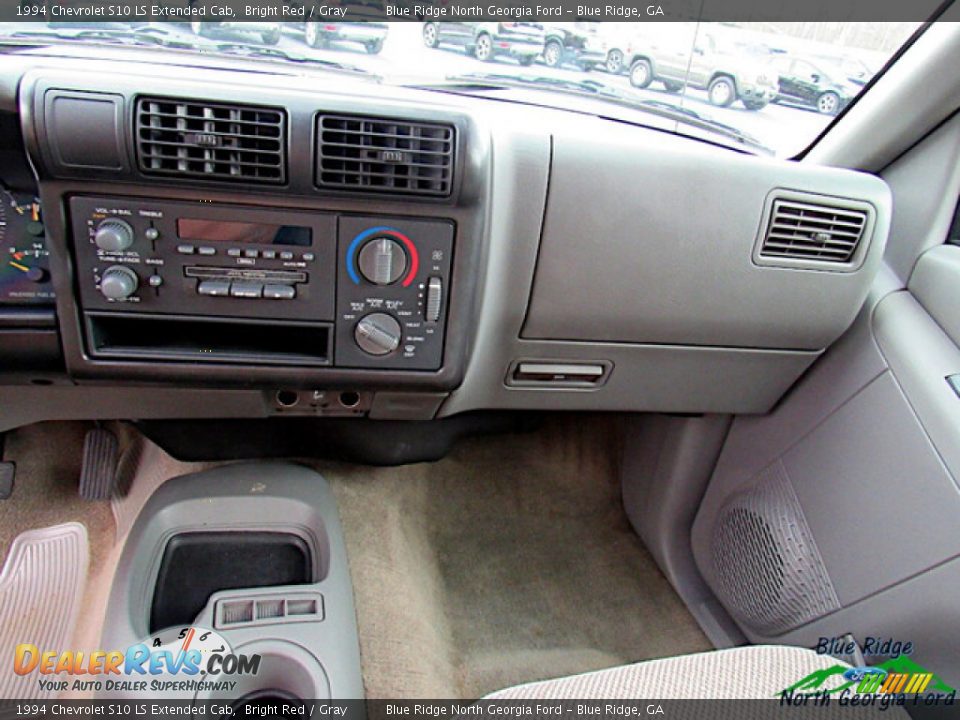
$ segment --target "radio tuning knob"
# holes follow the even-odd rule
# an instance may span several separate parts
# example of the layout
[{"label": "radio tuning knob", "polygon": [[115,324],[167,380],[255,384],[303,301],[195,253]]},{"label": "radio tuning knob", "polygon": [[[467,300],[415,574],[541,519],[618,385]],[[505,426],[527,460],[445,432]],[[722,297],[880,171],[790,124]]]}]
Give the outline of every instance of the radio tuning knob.
[{"label": "radio tuning knob", "polygon": [[355,327],[354,336],[358,346],[365,352],[371,355],[378,356],[386,355],[396,350],[402,340],[402,330],[398,321],[392,316],[386,313],[372,313],[362,318]]},{"label": "radio tuning knob", "polygon": [[100,291],[106,298],[116,300],[128,298],[138,289],[139,279],[136,273],[128,267],[117,265],[105,269],[100,282]]},{"label": "radio tuning knob", "polygon": [[98,223],[93,240],[99,249],[109,252],[119,252],[127,249],[132,245],[134,238],[134,232],[130,224],[123,220],[114,218],[108,218]]},{"label": "radio tuning knob", "polygon": [[388,285],[397,281],[403,274],[407,266],[407,256],[402,246],[394,240],[387,237],[378,237],[366,243],[360,251],[357,260],[360,273],[369,281],[377,285]]}]

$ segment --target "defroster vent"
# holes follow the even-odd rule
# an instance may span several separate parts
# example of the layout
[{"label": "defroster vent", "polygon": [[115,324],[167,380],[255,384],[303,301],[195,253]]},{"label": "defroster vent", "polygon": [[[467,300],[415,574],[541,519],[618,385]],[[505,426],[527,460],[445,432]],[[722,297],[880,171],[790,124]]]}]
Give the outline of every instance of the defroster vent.
[{"label": "defroster vent", "polygon": [[401,120],[339,115],[322,115],[318,118],[317,185],[323,188],[367,192],[433,196],[449,196],[452,190],[454,166],[455,131],[452,125]]},{"label": "defroster vent", "polygon": [[139,169],[146,174],[198,178],[221,181],[235,181],[256,184],[282,184],[286,178],[286,116],[283,110],[266,107],[164,99],[142,98],[137,103],[136,126]]},{"label": "defroster vent", "polygon": [[864,237],[870,215],[865,208],[852,207],[816,202],[803,202],[792,199],[778,198],[773,201],[759,253],[760,258],[777,259],[791,259],[821,263],[847,264],[852,262]]}]

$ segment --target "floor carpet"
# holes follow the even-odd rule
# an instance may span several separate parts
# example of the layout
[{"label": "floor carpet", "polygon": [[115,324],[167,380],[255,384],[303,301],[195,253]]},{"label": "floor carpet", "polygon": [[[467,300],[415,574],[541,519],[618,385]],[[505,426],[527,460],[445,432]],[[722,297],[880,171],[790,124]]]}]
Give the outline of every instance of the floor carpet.
[{"label": "floor carpet", "polygon": [[709,643],[627,523],[620,500],[618,470],[620,440],[616,423],[608,418],[572,416],[555,420],[540,431],[525,435],[476,438],[462,442],[450,456],[437,463],[378,469],[317,465],[333,484],[344,524],[355,589],[366,685],[369,697],[476,697],[514,684],[592,670],[645,659],[710,649]]},{"label": "floor carpet", "polygon": [[[365,686],[369,698],[473,698],[512,685],[647,659],[709,649],[709,643],[627,523],[620,501],[618,476],[619,426],[611,417],[569,416],[553,419],[541,430],[527,434],[480,437],[462,441],[448,457],[438,462],[384,469],[306,460],[326,476],[335,490],[345,534],[355,594]],[[9,542],[22,530],[76,519],[86,525],[92,542],[86,619],[77,630],[76,646],[95,645],[120,544],[146,497],[167,478],[210,465],[178,462],[127,428],[121,432],[121,445],[128,448],[121,463],[121,496],[111,503],[81,501],[75,493],[85,424],[49,423],[16,430],[8,436],[6,457],[18,462],[17,489],[12,499],[0,502],[0,549],[5,555]]]}]

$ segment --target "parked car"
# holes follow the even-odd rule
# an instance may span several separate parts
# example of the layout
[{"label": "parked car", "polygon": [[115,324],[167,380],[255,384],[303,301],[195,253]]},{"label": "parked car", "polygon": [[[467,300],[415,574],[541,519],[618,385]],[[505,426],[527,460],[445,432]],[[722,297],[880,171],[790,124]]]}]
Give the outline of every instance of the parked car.
[{"label": "parked car", "polygon": [[842,111],[862,87],[855,82],[850,81],[839,66],[795,56],[778,58],[773,64],[778,74],[778,92],[776,101],[815,109],[822,114],[835,115]]},{"label": "parked car", "polygon": [[283,23],[279,22],[217,22],[193,20],[190,25],[194,34],[203,37],[209,37],[222,33],[223,31],[253,33],[258,34],[264,43],[270,45],[276,45],[281,38]]},{"label": "parked car", "polygon": [[522,65],[530,65],[544,52],[545,34],[542,24],[525,22],[491,22],[469,23],[428,22],[423,25],[422,33],[424,44],[428,47],[435,48],[443,44],[460,46],[479,60],[486,62],[505,56],[514,58]]},{"label": "parked car", "polygon": [[545,44],[543,54],[544,63],[550,67],[558,67],[565,64],[573,64],[586,71],[606,62],[606,54],[601,39],[598,34],[597,23],[578,22],[574,23],[550,24],[545,27]]},{"label": "parked car", "polygon": [[361,44],[369,54],[378,54],[382,49],[388,33],[388,25],[384,22],[363,22],[334,23],[330,22],[310,22],[304,23],[304,39],[309,46],[315,48],[326,48],[334,43],[345,42]]},{"label": "parked car", "polygon": [[[660,81],[668,92],[678,92],[685,86],[706,91],[710,103],[719,107],[727,107],[739,100],[746,109],[755,111],[764,107],[778,95],[777,74],[763,49],[745,44],[725,42],[722,36],[711,33],[687,33],[683,27],[668,29],[666,22],[655,32],[636,37],[627,49],[625,59],[630,69],[630,82],[636,88],[646,88],[654,81]],[[688,23],[677,23],[671,25],[684,26]]]},{"label": "parked car", "polygon": [[829,66],[838,69],[841,76],[848,82],[860,88],[872,79],[877,72],[861,59],[847,55],[835,56],[820,55],[808,58],[813,64]]},{"label": "parked car", "polygon": [[603,68],[610,74],[620,74],[626,70],[625,60],[626,50],[637,31],[637,23],[600,23],[598,33],[602,50],[604,54]]}]

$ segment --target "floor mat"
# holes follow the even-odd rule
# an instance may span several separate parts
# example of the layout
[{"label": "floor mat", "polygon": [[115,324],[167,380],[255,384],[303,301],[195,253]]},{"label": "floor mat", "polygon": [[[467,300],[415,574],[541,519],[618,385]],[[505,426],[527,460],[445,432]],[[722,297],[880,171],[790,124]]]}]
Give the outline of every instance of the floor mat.
[{"label": "floor mat", "polygon": [[[17,536],[11,544],[0,578],[0,604],[6,621],[0,624],[0,657],[13,658],[18,645],[30,643],[38,649],[24,656],[26,662],[39,660],[38,651],[68,649],[80,605],[88,566],[87,532],[83,525],[73,522],[41,529],[27,531]],[[0,698],[35,699],[55,697],[59,691],[49,688],[41,688],[36,671],[24,676],[4,671],[0,676]]]},{"label": "floor mat", "polygon": [[[645,659],[709,649],[708,642],[626,522],[619,499],[617,424],[609,419],[574,416],[553,420],[538,433],[473,438],[462,442],[445,460],[395,468],[378,468],[310,461],[330,480],[338,499],[354,584],[365,685],[369,697],[470,698],[512,685]],[[14,498],[0,502],[0,551],[25,529],[78,519],[90,535],[90,571],[73,645],[91,648],[98,640],[120,545],[146,499],[167,478],[213,465],[178,462],[128,428],[121,428],[120,486],[112,503],[80,501],[76,489],[85,423],[55,423],[22,428],[9,436],[6,456],[19,464]],[[0,631],[10,623],[11,613],[3,613]]]},{"label": "floor mat", "polygon": [[622,509],[619,492],[617,425],[608,418],[573,417],[551,421],[543,430],[532,434],[477,438],[461,443],[449,457],[436,463],[394,468],[360,468],[317,464],[337,492],[354,580],[366,687],[370,697],[475,697],[512,685],[652,658],[704,650],[712,647],[630,527]]},{"label": "floor mat", "polygon": [[114,539],[114,521],[108,503],[83,500],[78,493],[84,435],[91,425],[87,423],[60,422],[37,424],[21,428],[6,436],[3,458],[16,464],[16,479],[13,494],[9,499],[0,501],[0,558],[5,557],[14,538],[24,531],[74,521],[85,525],[91,540],[91,566],[97,566],[109,552]]},{"label": "floor mat", "polygon": [[[103,618],[103,609],[96,599],[109,586],[115,562],[115,526],[109,502],[83,500],[78,493],[84,435],[92,424],[79,422],[53,422],[37,424],[17,429],[6,436],[4,459],[16,463],[16,480],[12,497],[0,502],[0,557],[7,557],[15,538],[26,531],[66,523],[80,523],[85,529],[84,552],[88,559],[88,573],[82,597],[78,595],[75,602],[83,609],[73,627],[73,636],[63,643],[63,647],[92,647],[96,645]],[[18,642],[37,642],[27,636],[20,616],[21,610],[8,610],[5,604],[0,615],[0,636],[19,636]],[[7,694],[1,697],[19,697]]]}]

